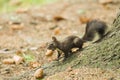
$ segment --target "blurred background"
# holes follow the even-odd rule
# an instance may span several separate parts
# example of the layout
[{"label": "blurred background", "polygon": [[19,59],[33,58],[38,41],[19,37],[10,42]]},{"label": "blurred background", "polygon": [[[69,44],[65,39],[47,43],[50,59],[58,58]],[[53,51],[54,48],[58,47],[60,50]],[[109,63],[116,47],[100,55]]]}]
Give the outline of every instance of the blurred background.
[{"label": "blurred background", "polygon": [[4,13],[13,11],[20,8],[27,8],[38,5],[40,6],[41,5],[51,3],[56,1],[58,0],[0,0],[0,13]]}]

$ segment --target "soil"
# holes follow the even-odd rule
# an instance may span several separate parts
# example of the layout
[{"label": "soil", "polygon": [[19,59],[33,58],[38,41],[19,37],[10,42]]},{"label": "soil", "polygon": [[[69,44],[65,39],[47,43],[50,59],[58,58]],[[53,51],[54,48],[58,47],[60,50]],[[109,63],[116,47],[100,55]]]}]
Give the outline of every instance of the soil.
[{"label": "soil", "polygon": [[[112,3],[108,3],[104,5],[99,2],[96,0],[62,0],[55,3],[53,3],[41,6],[34,6],[28,9],[20,9],[15,11],[11,13],[1,14],[0,17],[0,77],[1,75],[0,80],[3,80],[8,79],[14,76],[22,74],[27,71],[34,69],[34,68],[52,61],[55,59],[57,54],[54,54],[51,59],[45,56],[47,43],[51,41],[51,36],[56,36],[60,41],[64,38],[69,35],[77,35],[81,37],[83,36],[85,27],[86,20],[97,19],[99,19],[105,21],[110,28],[112,26],[111,25],[116,16],[117,12],[118,12],[120,3],[119,0],[113,0],[113,2]],[[115,72],[116,71],[97,69],[92,68],[88,68],[84,67],[77,69],[74,70],[61,72],[49,77],[47,77],[47,80],[116,80],[119,78],[115,77],[119,74]],[[4,64],[3,61],[5,59],[12,58],[15,54],[19,55],[25,58],[24,62],[20,64]],[[24,57],[29,55],[32,56],[32,61],[30,56],[30,60]],[[64,78],[59,78],[63,73],[66,74]],[[59,75],[58,79],[53,79],[54,75],[55,76]],[[32,64],[40,64],[34,67],[33,66]],[[28,80],[27,78],[24,80]],[[81,76],[81,78],[78,77]]]}]

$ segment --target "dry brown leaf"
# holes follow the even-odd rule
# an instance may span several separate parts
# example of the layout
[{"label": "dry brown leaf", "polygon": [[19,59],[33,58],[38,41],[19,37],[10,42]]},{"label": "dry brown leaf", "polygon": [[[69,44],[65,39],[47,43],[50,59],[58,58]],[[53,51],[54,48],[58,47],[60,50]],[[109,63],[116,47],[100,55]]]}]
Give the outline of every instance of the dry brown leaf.
[{"label": "dry brown leaf", "polygon": [[66,20],[64,19],[66,18],[62,18],[64,17],[57,15],[59,16],[55,16],[52,18],[56,21]]},{"label": "dry brown leaf", "polygon": [[99,3],[104,5],[107,4],[112,3],[114,1],[112,0],[99,0]]},{"label": "dry brown leaf", "polygon": [[37,78],[42,78],[43,76],[43,69],[39,68],[41,69],[36,70],[35,74],[34,72],[34,77]]},{"label": "dry brown leaf", "polygon": [[9,27],[13,30],[21,30],[25,27],[22,25],[20,25],[14,24]]},{"label": "dry brown leaf", "polygon": [[2,62],[5,64],[14,64],[15,63],[14,59],[8,58],[10,59],[4,59]]},{"label": "dry brown leaf", "polygon": [[59,35],[61,31],[60,28],[56,28],[54,31],[55,36],[56,35]]},{"label": "dry brown leaf", "polygon": [[35,68],[41,66],[41,64],[37,62],[30,62],[30,66],[31,68]]},{"label": "dry brown leaf", "polygon": [[89,18],[85,16],[80,16],[80,22],[83,24],[88,22],[89,20],[90,22],[90,18]]}]

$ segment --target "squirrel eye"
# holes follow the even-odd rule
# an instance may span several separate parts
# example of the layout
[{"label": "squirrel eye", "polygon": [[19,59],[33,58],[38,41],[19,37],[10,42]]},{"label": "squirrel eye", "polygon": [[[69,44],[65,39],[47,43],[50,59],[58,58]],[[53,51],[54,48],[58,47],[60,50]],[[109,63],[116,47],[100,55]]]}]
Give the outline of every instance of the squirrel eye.
[{"label": "squirrel eye", "polygon": [[55,44],[52,44],[54,43],[50,44],[52,46]]}]

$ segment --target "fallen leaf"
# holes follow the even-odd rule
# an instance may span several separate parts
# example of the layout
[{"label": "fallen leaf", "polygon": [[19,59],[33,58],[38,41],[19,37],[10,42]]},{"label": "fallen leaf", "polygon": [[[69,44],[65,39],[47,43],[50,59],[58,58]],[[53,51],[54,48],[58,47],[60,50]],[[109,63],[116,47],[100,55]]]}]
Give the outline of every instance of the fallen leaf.
[{"label": "fallen leaf", "polygon": [[37,62],[30,62],[30,66],[31,68],[35,68],[41,66],[41,64]]},{"label": "fallen leaf", "polygon": [[112,3],[114,1],[112,0],[99,0],[99,3],[104,5],[107,4]]},{"label": "fallen leaf", "polygon": [[14,59],[8,58],[10,59],[4,59],[2,62],[5,64],[14,64],[15,63]]},{"label": "fallen leaf", "polygon": [[54,15],[53,20],[58,21],[65,20],[65,18],[62,18],[64,17],[57,15],[59,16],[55,16]]},{"label": "fallen leaf", "polygon": [[54,33],[55,35],[59,35],[61,31],[60,28],[56,28],[55,30],[54,28]]},{"label": "fallen leaf", "polygon": [[25,27],[22,25],[20,25],[14,24],[9,27],[13,30],[21,30]]},{"label": "fallen leaf", "polygon": [[80,16],[80,21],[82,24],[86,23],[91,20],[91,19],[85,16]]}]

